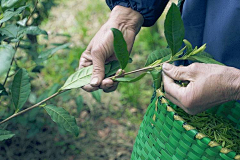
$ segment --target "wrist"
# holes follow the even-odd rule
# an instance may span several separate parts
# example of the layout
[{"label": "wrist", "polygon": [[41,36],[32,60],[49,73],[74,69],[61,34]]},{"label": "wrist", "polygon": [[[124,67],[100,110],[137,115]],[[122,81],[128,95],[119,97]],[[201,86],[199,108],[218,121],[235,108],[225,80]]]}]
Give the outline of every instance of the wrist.
[{"label": "wrist", "polygon": [[139,32],[144,21],[143,16],[138,12],[130,8],[125,7],[117,5],[117,6],[114,7],[110,15],[109,21],[114,23],[118,29],[122,31],[127,30],[131,30],[136,34]]},{"label": "wrist", "polygon": [[226,72],[230,72],[230,74],[229,78],[231,82],[230,85],[231,86],[230,89],[232,91],[231,94],[231,98],[232,96],[231,100],[240,100],[240,70],[232,67],[229,67],[229,70]]}]

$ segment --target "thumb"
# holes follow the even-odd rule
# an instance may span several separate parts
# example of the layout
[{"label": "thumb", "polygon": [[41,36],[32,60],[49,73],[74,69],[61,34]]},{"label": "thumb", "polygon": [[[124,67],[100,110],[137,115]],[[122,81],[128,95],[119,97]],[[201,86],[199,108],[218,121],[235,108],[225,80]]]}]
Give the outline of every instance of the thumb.
[{"label": "thumb", "polygon": [[100,56],[101,54],[97,54],[100,55],[96,57],[93,56],[92,58],[93,66],[93,71],[91,80],[90,85],[94,87],[96,87],[100,85],[101,85],[103,78],[104,80],[105,72],[105,67],[104,69],[105,61],[104,56]]},{"label": "thumb", "polygon": [[175,80],[188,80],[188,71],[187,67],[182,66],[178,66],[178,67],[168,63],[164,63],[162,68],[164,73],[171,78]]}]

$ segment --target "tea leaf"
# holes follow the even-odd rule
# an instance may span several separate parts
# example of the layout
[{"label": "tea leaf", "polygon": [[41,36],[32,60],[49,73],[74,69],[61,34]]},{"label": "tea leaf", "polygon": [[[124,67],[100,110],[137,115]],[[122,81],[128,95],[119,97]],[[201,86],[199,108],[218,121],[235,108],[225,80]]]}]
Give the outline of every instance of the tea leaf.
[{"label": "tea leaf", "polygon": [[154,70],[150,72],[152,76],[154,84],[154,86],[155,90],[160,88],[161,86],[162,78],[161,71],[155,70]]},{"label": "tea leaf", "polygon": [[135,82],[143,78],[147,73],[144,73],[140,75],[140,76],[132,78],[133,77],[125,77],[115,78],[114,81],[121,82],[126,82],[130,83]]},{"label": "tea leaf", "polygon": [[78,88],[83,86],[89,83],[90,83],[92,73],[93,69],[93,68],[92,64],[91,66],[86,67],[79,70],[71,75],[67,80],[63,86],[63,87],[60,88],[60,90],[64,90],[69,89]]},{"label": "tea leaf", "polygon": [[207,63],[216,64],[223,65],[225,65],[217,61],[212,58],[210,58],[210,57],[203,54],[197,54],[192,56],[191,56],[187,58],[189,60],[198,62]]},{"label": "tea leaf", "polygon": [[128,53],[126,41],[125,41],[121,31],[117,30],[119,29],[111,28],[112,31],[114,36],[114,51],[117,58],[120,64],[121,69],[123,69],[127,66],[129,58],[129,53]]},{"label": "tea leaf", "polygon": [[12,138],[15,134],[13,134],[9,131],[0,129],[0,141],[1,141]]},{"label": "tea leaf", "polygon": [[192,50],[192,45],[191,44],[188,40],[184,39],[183,41],[185,45],[187,48],[186,52],[187,56],[191,51],[192,53],[193,48]]},{"label": "tea leaf", "polygon": [[2,0],[1,3],[1,7],[4,8],[8,8],[13,6],[20,0]]},{"label": "tea leaf", "polygon": [[44,108],[50,116],[52,120],[66,130],[70,132],[75,134],[75,136],[78,136],[79,134],[79,127],[77,126],[76,119],[72,116],[64,109],[60,107],[57,107],[52,105],[48,105],[44,107]]},{"label": "tea leaf", "polygon": [[78,98],[77,96],[75,100],[77,107],[77,115],[80,115],[81,109],[82,109],[84,105],[83,101],[83,97],[82,96],[78,96]]},{"label": "tea leaf", "polygon": [[13,16],[17,15],[23,11],[26,7],[29,7],[27,6],[21,6],[23,7],[19,7],[16,11],[13,11],[13,9],[9,9],[4,12],[3,14],[3,18],[0,20],[0,24],[7,21],[13,17]]},{"label": "tea leaf", "polygon": [[111,66],[111,67],[108,73],[104,72],[107,74],[105,74],[105,78],[115,74],[120,68],[120,65],[118,61],[112,61],[109,63]]},{"label": "tea leaf", "polygon": [[48,35],[46,31],[41,29],[37,26],[31,26],[27,27],[25,29],[25,27],[21,29],[21,34],[25,34],[36,35],[44,34],[42,35]]},{"label": "tea leaf", "polygon": [[184,51],[187,47],[186,46],[184,47],[173,56],[177,58],[182,55]]},{"label": "tea leaf", "polygon": [[14,77],[11,91],[12,93],[12,100],[15,106],[15,107],[16,110],[20,110],[23,106],[27,100],[31,91],[31,85],[29,81],[29,77],[27,71],[24,69],[20,69]]},{"label": "tea leaf", "polygon": [[71,43],[68,43],[61,45],[54,48],[49,49],[40,53],[41,54],[37,57],[39,58],[46,59],[51,56],[58,51],[65,48],[69,47]]},{"label": "tea leaf", "polygon": [[13,57],[15,53],[15,51],[11,45],[0,45],[0,76],[1,76],[9,70],[11,63]]},{"label": "tea leaf", "polygon": [[[87,67],[82,68],[74,73],[69,77],[65,83],[60,89],[61,90],[71,89],[75,88],[79,88],[85,85],[90,83],[91,78],[93,69],[93,67],[92,65]],[[106,72],[105,77],[109,77],[111,75],[116,73],[119,68],[119,64],[118,61],[113,61],[106,65],[105,66],[105,71],[107,71],[107,74]]]},{"label": "tea leaf", "polygon": [[109,63],[110,64],[106,64],[105,67],[105,74],[109,73],[109,72],[111,68],[111,64]]},{"label": "tea leaf", "polygon": [[165,57],[168,57],[167,60],[171,57],[169,57],[169,55],[171,56],[171,49],[167,48],[163,49],[157,50],[151,53],[150,54],[147,59],[145,66],[152,66],[152,62],[153,63],[157,60],[159,60]]},{"label": "tea leaf", "polygon": [[95,100],[100,103],[101,103],[101,98],[102,90],[97,90],[93,92],[92,91],[92,95]]},{"label": "tea leaf", "polygon": [[166,18],[164,24],[164,31],[166,39],[170,48],[171,48],[172,52],[172,56],[174,56],[175,52],[176,54],[180,48],[181,48],[183,40],[185,33],[183,22],[181,18],[181,14],[178,7],[173,3],[172,4],[166,16]]},{"label": "tea leaf", "polygon": [[5,28],[0,28],[0,31],[1,35],[5,35],[10,38],[17,38],[18,32],[20,28],[14,24],[9,24],[4,27]]},{"label": "tea leaf", "polygon": [[197,49],[196,48],[191,52],[188,54],[191,56],[195,55],[202,52],[206,49],[206,44],[203,45]]}]

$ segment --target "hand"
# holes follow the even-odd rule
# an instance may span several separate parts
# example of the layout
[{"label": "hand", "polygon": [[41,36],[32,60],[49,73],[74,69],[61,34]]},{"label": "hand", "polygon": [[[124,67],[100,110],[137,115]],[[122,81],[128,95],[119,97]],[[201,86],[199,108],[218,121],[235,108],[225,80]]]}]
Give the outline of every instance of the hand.
[{"label": "hand", "polygon": [[[182,108],[186,112],[193,115],[201,112],[212,107],[228,101],[240,99],[240,71],[236,68],[218,65],[212,64],[194,63],[188,66],[181,66],[177,67],[166,62],[163,66],[163,76],[164,88],[166,93],[166,97],[175,104]],[[185,87],[182,87],[174,82],[174,80],[187,81],[191,82]]]},{"label": "hand", "polygon": [[83,89],[90,92],[102,88],[106,92],[114,91],[117,87],[118,82],[114,82],[110,79],[104,79],[105,74],[104,67],[105,63],[110,62],[108,61],[117,60],[114,54],[113,43],[113,34],[110,28],[116,28],[122,31],[125,40],[128,46],[128,50],[130,54],[135,38],[135,37],[140,30],[141,26],[143,23],[143,18],[141,14],[129,8],[124,7],[120,6],[116,6],[112,11],[109,20],[104,24],[91,41],[86,50],[82,53],[79,64],[79,68],[86,67],[93,64],[93,72],[90,84],[83,87]]}]

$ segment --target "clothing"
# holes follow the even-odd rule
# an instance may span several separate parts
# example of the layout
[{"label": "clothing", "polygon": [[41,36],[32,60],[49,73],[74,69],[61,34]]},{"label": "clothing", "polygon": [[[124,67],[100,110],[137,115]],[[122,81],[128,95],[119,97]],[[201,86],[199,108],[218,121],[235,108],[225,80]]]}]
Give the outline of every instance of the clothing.
[{"label": "clothing", "polygon": [[[200,46],[205,43],[208,45],[206,51],[212,55],[216,60],[221,62],[228,66],[236,67],[240,69],[240,5],[239,0],[218,0],[217,2],[212,0],[185,0],[183,7],[182,14],[182,18],[184,23],[185,31],[185,38],[193,44],[193,46]],[[143,26],[150,26],[154,24],[161,14],[166,5],[168,1],[166,0],[105,0],[110,8],[111,9],[118,5],[129,7],[137,11],[142,14],[144,18],[144,22]]]}]

